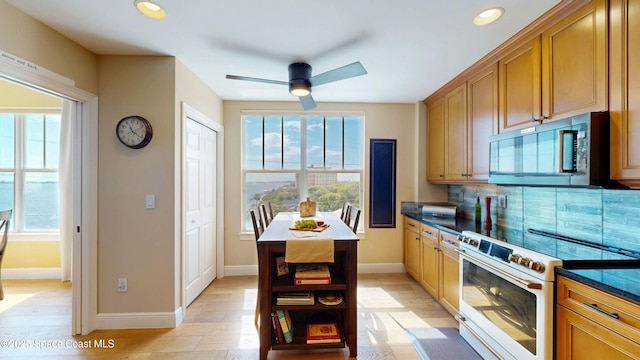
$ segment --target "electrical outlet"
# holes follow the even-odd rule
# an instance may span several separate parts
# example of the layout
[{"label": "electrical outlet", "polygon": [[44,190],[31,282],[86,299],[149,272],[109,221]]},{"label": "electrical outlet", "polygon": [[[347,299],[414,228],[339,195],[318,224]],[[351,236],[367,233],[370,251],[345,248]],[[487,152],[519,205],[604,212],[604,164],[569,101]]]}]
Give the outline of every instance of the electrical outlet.
[{"label": "electrical outlet", "polygon": [[507,206],[507,200],[506,195],[498,195],[498,207],[501,208],[506,208]]},{"label": "electrical outlet", "polygon": [[460,202],[464,202],[464,192],[460,192],[458,195],[458,201]]},{"label": "electrical outlet", "polygon": [[126,292],[127,290],[127,278],[119,278],[118,281],[118,291],[121,292]]}]

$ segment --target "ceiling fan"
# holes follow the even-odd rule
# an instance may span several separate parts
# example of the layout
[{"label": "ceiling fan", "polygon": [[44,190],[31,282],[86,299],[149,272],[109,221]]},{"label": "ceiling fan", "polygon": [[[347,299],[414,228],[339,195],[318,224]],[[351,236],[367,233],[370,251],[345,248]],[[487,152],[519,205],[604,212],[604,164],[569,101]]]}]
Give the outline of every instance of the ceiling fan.
[{"label": "ceiling fan", "polygon": [[367,72],[359,61],[311,77],[312,68],[309,64],[300,62],[293,63],[288,66],[289,76],[289,82],[283,81],[266,79],[232,75],[226,75],[227,79],[241,80],[285,85],[289,85],[289,91],[293,96],[298,96],[304,110],[309,110],[315,108],[316,104],[311,94],[311,87],[367,74]]}]

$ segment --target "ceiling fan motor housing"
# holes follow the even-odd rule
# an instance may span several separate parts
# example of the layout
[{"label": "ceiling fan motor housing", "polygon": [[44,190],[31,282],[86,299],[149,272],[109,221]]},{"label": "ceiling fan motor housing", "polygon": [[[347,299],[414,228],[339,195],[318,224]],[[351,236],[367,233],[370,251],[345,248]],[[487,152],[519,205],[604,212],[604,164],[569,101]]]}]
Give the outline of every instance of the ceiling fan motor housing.
[{"label": "ceiling fan motor housing", "polygon": [[289,88],[290,92],[295,89],[306,88],[311,93],[311,85],[309,79],[311,76],[312,68],[309,64],[303,63],[293,63],[288,66],[289,76]]}]

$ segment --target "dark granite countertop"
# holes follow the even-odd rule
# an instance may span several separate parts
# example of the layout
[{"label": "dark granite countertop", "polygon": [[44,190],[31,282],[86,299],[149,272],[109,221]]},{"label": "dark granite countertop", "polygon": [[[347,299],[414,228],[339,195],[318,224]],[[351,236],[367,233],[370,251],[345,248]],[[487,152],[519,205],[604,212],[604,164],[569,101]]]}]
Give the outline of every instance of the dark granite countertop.
[{"label": "dark granite countertop", "polygon": [[[617,267],[605,261],[595,260],[591,261],[583,261],[583,265],[578,268],[571,268],[571,262],[562,267],[556,268],[556,274],[575,280],[619,296],[626,299],[640,303],[640,285],[637,281],[640,276],[640,260],[635,260],[635,264],[629,262],[624,264],[624,266]],[[590,267],[587,263],[591,263]]]},{"label": "dark granite countertop", "polygon": [[[415,211],[405,211],[407,210],[401,212],[402,214],[418,221],[435,227],[441,230],[456,234],[459,234],[463,231],[472,231],[495,237],[496,226],[494,225],[488,228],[479,223],[478,225],[472,220],[458,217],[454,218],[444,218],[427,216],[423,216],[421,212]],[[489,234],[485,234],[488,230]]]}]

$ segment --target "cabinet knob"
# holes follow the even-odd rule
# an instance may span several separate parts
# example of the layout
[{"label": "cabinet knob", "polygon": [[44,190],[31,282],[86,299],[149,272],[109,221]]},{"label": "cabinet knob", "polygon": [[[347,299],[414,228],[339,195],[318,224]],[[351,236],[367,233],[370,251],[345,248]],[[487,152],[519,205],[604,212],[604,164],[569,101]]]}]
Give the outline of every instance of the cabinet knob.
[{"label": "cabinet knob", "polygon": [[442,174],[440,174],[439,177],[441,177],[441,178],[445,176]]}]

